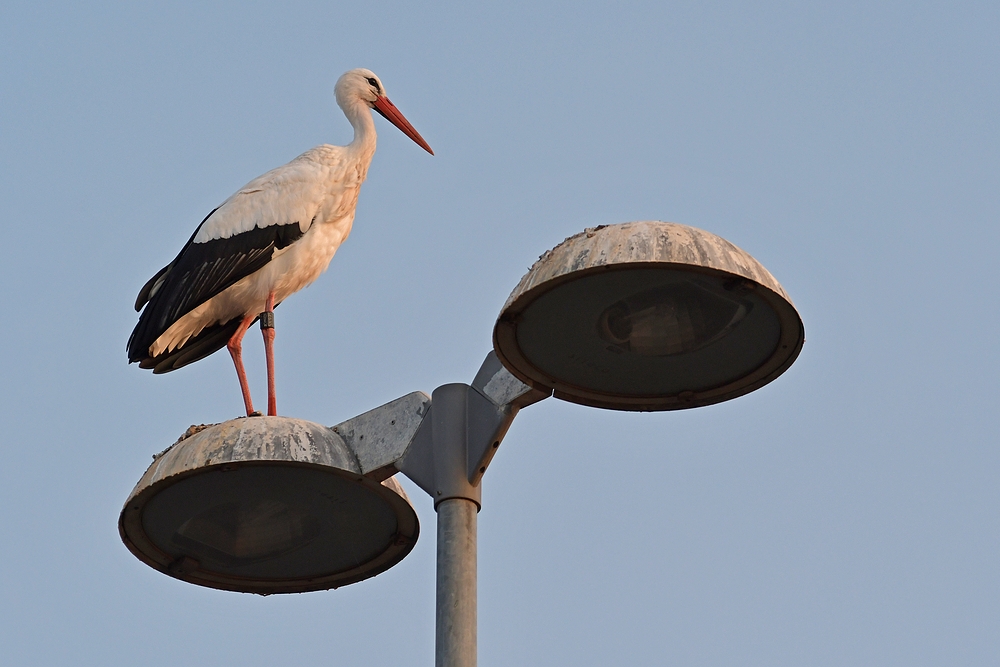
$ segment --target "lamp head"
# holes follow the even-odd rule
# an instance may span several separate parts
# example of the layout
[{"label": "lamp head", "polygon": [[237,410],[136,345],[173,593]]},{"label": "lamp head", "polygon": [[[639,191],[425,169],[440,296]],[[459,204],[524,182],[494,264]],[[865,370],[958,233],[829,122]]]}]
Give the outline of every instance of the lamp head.
[{"label": "lamp head", "polygon": [[667,222],[638,222],[594,228],[569,238],[540,258],[507,300],[494,329],[494,349],[507,370],[529,385],[553,391],[553,396],[584,405],[621,410],[674,410],[711,404],[740,396],[768,383],[787,369],[797,356],[804,341],[804,327],[790,299],[777,281],[751,256],[721,238],[694,228]]}]

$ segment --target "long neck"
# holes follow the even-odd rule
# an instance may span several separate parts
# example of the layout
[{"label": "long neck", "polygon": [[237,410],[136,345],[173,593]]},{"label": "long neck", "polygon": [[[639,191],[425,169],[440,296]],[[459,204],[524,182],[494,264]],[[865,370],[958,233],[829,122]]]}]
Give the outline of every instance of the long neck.
[{"label": "long neck", "polygon": [[362,100],[358,99],[342,109],[354,129],[354,138],[346,148],[359,155],[359,158],[370,160],[375,151],[376,145],[376,131],[370,108]]}]

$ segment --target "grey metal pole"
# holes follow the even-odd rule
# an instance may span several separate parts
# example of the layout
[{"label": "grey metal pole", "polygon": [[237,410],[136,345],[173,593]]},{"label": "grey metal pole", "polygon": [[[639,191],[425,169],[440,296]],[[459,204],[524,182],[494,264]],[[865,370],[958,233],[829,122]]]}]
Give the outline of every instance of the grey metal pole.
[{"label": "grey metal pole", "polygon": [[452,498],[442,501],[437,507],[437,581],[436,618],[436,667],[475,667],[477,663],[477,513],[479,508],[476,503],[464,498]]},{"label": "grey metal pole", "polygon": [[437,515],[436,667],[475,667],[477,663],[477,514],[482,504],[481,478],[518,410],[549,395],[523,384],[504,369],[494,354],[489,353],[472,386],[457,382],[434,389],[426,417],[422,420],[405,452],[393,465],[434,498]]},{"label": "grey metal pole", "polygon": [[470,484],[468,476],[468,395],[469,385],[454,383],[438,387],[432,394],[431,418],[434,448],[434,474],[436,486],[437,539],[436,667],[475,667],[477,660],[476,532],[477,516],[481,501],[481,489]]}]

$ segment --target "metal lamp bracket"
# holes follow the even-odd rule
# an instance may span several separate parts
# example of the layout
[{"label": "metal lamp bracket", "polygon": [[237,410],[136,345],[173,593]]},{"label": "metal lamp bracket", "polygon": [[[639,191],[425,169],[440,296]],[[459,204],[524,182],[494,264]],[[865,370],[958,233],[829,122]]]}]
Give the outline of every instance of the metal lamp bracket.
[{"label": "metal lamp bracket", "polygon": [[501,364],[494,353],[489,352],[472,384],[456,383],[443,385],[434,390],[431,397],[421,392],[415,392],[333,427],[357,456],[364,475],[382,480],[401,471],[433,498],[435,505],[448,498],[466,498],[481,507],[481,479],[519,409],[548,397],[551,393],[530,387],[511,375]]}]

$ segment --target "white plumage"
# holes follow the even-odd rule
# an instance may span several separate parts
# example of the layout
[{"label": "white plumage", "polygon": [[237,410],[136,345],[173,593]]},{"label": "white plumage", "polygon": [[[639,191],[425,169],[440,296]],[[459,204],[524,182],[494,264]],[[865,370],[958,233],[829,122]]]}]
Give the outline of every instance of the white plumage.
[{"label": "white plumage", "polygon": [[[311,150],[291,162],[256,179],[231,197],[201,227],[192,242],[199,243],[230,238],[257,228],[265,228],[289,220],[298,222],[303,237],[290,245],[274,251],[267,265],[237,282],[216,296],[194,308],[178,320],[152,344],[149,352],[154,357],[181,346],[207,326],[237,317],[264,312],[268,295],[274,291],[276,304],[313,282],[327,267],[337,249],[351,232],[361,179],[338,179],[338,174],[345,174],[344,163],[353,161],[342,147],[322,146]],[[371,155],[363,163],[365,173]]]},{"label": "white plumage", "polygon": [[[204,220],[179,255],[144,286],[136,302],[136,311],[145,307],[128,343],[129,361],[159,373],[177,369],[228,345],[235,363],[248,414],[254,413],[241,360],[241,338],[253,321],[292,294],[313,282],[327,267],[337,249],[351,232],[358,195],[376,147],[376,133],[370,110],[376,110],[432,155],[430,147],[386,97],[380,79],[369,70],[357,69],[344,73],[335,86],[337,101],[354,128],[354,140],[345,147],[324,145],[311,149],[285,165],[256,178],[225,201]],[[268,362],[269,414],[275,413],[272,352],[273,330],[265,328],[265,348]]]}]

